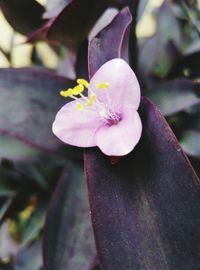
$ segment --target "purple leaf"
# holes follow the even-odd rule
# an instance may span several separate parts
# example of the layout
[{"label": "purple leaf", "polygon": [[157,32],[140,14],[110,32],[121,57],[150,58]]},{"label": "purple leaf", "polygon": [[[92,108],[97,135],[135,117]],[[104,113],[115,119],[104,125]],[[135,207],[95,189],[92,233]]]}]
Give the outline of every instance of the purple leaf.
[{"label": "purple leaf", "polygon": [[79,50],[77,56],[76,63],[75,67],[76,73],[77,78],[84,78],[88,79],[88,40],[86,39],[85,41],[80,44]]},{"label": "purple leaf", "polygon": [[116,7],[112,7],[107,9],[106,10],[102,15],[97,21],[94,26],[90,32],[88,36],[88,40],[90,40],[95,37],[98,33],[111,23],[114,18],[119,12],[117,8]]},{"label": "purple leaf", "polygon": [[44,15],[45,18],[51,18],[57,16],[62,10],[71,0],[46,0],[45,4],[46,10],[46,11]]},{"label": "purple leaf", "polygon": [[72,166],[66,168],[60,180],[51,200],[47,214],[46,227],[45,225],[43,248],[45,270],[50,270],[54,269],[59,270],[69,269],[80,270],[90,270],[96,259],[96,252],[90,220],[88,204],[85,187],[82,168],[80,166],[73,164],[73,168]]},{"label": "purple leaf", "polygon": [[161,35],[161,41],[164,42],[165,42],[171,39],[178,47],[181,43],[182,39],[182,35],[180,25],[178,20],[173,12],[171,4],[169,0],[164,0],[158,12],[156,17],[158,26],[158,31]]},{"label": "purple leaf", "polygon": [[165,0],[159,10],[158,10],[156,18],[157,22],[157,29],[156,34],[146,40],[145,41],[140,48],[139,58],[140,76],[144,79],[142,80],[147,80],[147,76],[154,74],[160,77],[164,77],[169,71],[175,62],[180,56],[180,52],[179,51],[182,44],[183,44],[179,22],[173,13],[170,5],[169,0]]},{"label": "purple leaf", "polygon": [[0,7],[3,13],[8,21],[14,29],[15,31],[19,32],[24,35],[28,35],[43,25],[45,21],[42,17],[42,16],[44,12],[44,7],[34,0],[18,0],[20,1],[12,0],[1,0],[0,3]]},{"label": "purple leaf", "polygon": [[40,27],[36,30],[34,31],[29,35],[28,36],[26,42],[35,43],[33,42],[40,41],[45,41],[49,43],[50,43],[48,39],[47,38],[47,34],[49,29],[53,23],[55,19],[53,18],[51,19],[46,22]]},{"label": "purple leaf", "polygon": [[21,249],[15,257],[14,262],[14,269],[17,270],[40,270],[42,266],[41,246],[41,243],[39,242],[35,242],[29,246],[22,249]]},{"label": "purple leaf", "polygon": [[56,151],[61,144],[58,139],[52,134],[52,123],[57,111],[66,101],[59,95],[59,91],[63,88],[71,86],[72,82],[63,77],[57,76],[50,72],[42,70],[37,71],[31,68],[23,68],[19,69],[0,69],[0,94],[1,98],[0,103],[0,135],[8,135],[12,137],[17,138],[35,147],[51,151]]},{"label": "purple leaf", "polygon": [[92,219],[99,257],[104,270],[153,269],[198,269],[200,262],[199,252],[200,232],[200,183],[189,162],[182,151],[174,135],[158,109],[147,99],[143,97],[140,108],[140,113],[143,124],[143,135],[138,145],[132,153],[114,164],[96,148],[87,149],[85,155],[85,170],[87,178]]},{"label": "purple leaf", "polygon": [[[127,61],[128,59],[128,42],[130,26],[132,21],[132,17],[130,12],[128,8],[123,8],[119,13],[107,27],[102,30],[99,34],[90,41],[89,48],[89,70],[90,78],[105,62],[115,58],[121,58]],[[112,50],[111,48],[112,45]]]},{"label": "purple leaf", "polygon": [[200,103],[200,99],[196,94],[199,90],[200,89],[200,85],[198,83],[191,80],[182,80],[184,79],[180,80],[171,81],[156,85],[154,85],[152,91],[149,92],[148,95],[155,103],[165,116],[167,116],[188,108],[196,104]]},{"label": "purple leaf", "polygon": [[49,40],[56,41],[63,44],[73,46],[78,44],[83,41],[97,20],[105,10],[107,6],[106,1],[102,1],[86,0],[85,1],[79,0],[74,0],[69,3],[57,17],[49,30],[48,35]]},{"label": "purple leaf", "polygon": [[108,1],[110,4],[111,5],[119,7],[119,8],[123,8],[125,6],[130,6],[134,4],[135,4],[135,2],[139,1],[137,0],[132,0],[134,1],[130,0],[108,0]]},{"label": "purple leaf", "polygon": [[[56,7],[49,15],[47,12],[47,17],[52,17],[52,15],[56,15],[59,9],[61,12],[56,18],[56,19],[49,31],[48,38],[53,41],[56,41],[63,44],[72,46],[77,45],[86,38],[89,32],[95,24],[98,19],[109,6],[114,7],[121,8],[132,5],[132,0],[100,0],[102,1],[94,0],[73,0],[69,1],[65,0],[62,1],[60,0],[56,2],[59,4],[58,9]],[[62,6],[64,9],[61,11]],[[137,2],[138,0],[133,1]]]}]

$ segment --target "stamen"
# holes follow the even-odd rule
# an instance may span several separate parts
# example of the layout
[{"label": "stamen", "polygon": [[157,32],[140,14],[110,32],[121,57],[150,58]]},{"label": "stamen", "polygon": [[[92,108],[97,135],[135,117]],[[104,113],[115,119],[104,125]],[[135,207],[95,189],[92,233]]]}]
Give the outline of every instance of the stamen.
[{"label": "stamen", "polygon": [[95,101],[96,99],[96,95],[92,94],[94,95],[91,95],[91,96],[87,103],[87,106],[91,106]]},{"label": "stamen", "polygon": [[73,95],[78,95],[84,91],[84,86],[81,84],[79,84],[72,89],[73,93]]},{"label": "stamen", "polygon": [[[96,96],[94,92],[90,86],[89,84],[88,89],[88,97],[95,96]],[[104,106],[97,98],[93,101],[96,101],[96,106],[102,109]]]},{"label": "stamen", "polygon": [[99,89],[104,89],[107,88],[105,89],[109,88],[109,83],[105,82],[103,82],[98,84],[95,86]]},{"label": "stamen", "polygon": [[83,111],[83,105],[79,102],[77,102],[76,105],[77,109],[81,111]]},{"label": "stamen", "polygon": [[89,82],[87,80],[80,78],[78,80],[77,78],[77,83],[84,86],[84,87],[88,88],[89,86]]},{"label": "stamen", "polygon": [[[118,114],[112,112],[111,99],[109,93],[109,91],[106,91],[106,94],[108,103],[103,103],[99,100],[98,99],[95,93],[89,84],[88,80],[82,79],[77,79],[77,83],[79,84],[74,87],[75,88],[70,88],[66,90],[62,90],[60,91],[60,95],[64,97],[69,97],[77,101],[76,104],[77,109],[80,111],[86,110],[92,113],[96,113],[107,122],[107,124],[111,125],[116,124],[120,121],[120,116],[119,118]],[[101,89],[105,89],[109,88],[109,83],[105,82],[103,82],[96,85],[96,88]],[[85,88],[89,89],[86,97],[82,92],[83,92]]]},{"label": "stamen", "polygon": [[66,97],[71,97],[69,96],[73,95],[73,90],[74,89],[70,88],[66,90],[61,90],[60,93],[61,96]]},{"label": "stamen", "polygon": [[[105,82],[103,82],[98,84],[95,86],[99,89],[108,89],[109,87],[109,83]],[[106,96],[108,101],[108,105],[110,108],[111,104],[111,99],[109,94],[106,90]]]},{"label": "stamen", "polygon": [[122,118],[121,119],[121,114],[119,113],[110,111],[108,114],[109,116],[106,120],[106,121],[109,126],[116,125],[120,122]]},{"label": "stamen", "polygon": [[[81,99],[77,97],[74,95],[74,90],[70,88],[67,90],[62,90],[60,91],[60,95],[64,97],[69,97],[75,100],[79,101]],[[87,100],[87,99],[85,96],[84,98]],[[81,93],[80,95],[82,95]]]}]

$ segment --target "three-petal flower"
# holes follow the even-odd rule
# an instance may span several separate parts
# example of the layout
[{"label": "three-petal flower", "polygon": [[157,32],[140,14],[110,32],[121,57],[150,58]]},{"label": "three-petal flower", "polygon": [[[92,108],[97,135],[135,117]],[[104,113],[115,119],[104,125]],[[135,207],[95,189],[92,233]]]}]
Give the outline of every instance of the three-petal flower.
[{"label": "three-petal flower", "polygon": [[[122,156],[127,154],[132,151],[138,142],[141,136],[142,126],[140,118],[137,111],[140,101],[140,87],[137,79],[134,73],[127,63],[121,59],[117,58],[109,61],[102,65],[98,71],[94,75],[89,83],[81,79],[78,80],[79,86],[62,92],[64,96],[70,96],[75,99],[63,106],[56,116],[53,126],[53,131],[56,136],[64,142],[71,145],[82,147],[89,147],[98,146],[105,155],[112,156]],[[87,97],[82,94],[84,87],[88,88],[88,92]]]}]

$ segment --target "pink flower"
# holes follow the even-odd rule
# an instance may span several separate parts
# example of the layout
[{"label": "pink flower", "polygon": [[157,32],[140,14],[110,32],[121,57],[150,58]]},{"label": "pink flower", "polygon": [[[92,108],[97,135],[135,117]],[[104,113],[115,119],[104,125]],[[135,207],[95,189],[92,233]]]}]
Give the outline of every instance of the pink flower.
[{"label": "pink flower", "polygon": [[[94,75],[89,83],[83,79],[77,79],[78,85],[71,89],[61,91],[61,95],[75,99],[63,106],[56,116],[53,126],[53,132],[59,139],[68,144],[81,147],[89,147],[98,146],[105,155],[112,156],[122,156],[127,154],[132,151],[138,142],[141,136],[142,126],[140,118],[137,111],[140,101],[140,87],[137,79],[134,73],[126,62],[121,59],[117,58],[109,61],[102,65],[98,71]],[[87,96],[82,95],[85,88],[87,88]]]}]

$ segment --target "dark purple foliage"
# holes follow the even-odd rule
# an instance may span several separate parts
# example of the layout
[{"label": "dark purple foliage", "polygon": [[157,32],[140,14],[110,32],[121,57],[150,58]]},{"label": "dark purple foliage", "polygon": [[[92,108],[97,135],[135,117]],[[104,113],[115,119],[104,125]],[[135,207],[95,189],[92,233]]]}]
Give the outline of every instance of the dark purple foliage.
[{"label": "dark purple foliage", "polygon": [[[110,24],[105,28],[95,37],[90,41],[88,53],[89,64],[89,70],[90,78],[94,74],[99,67],[107,61],[117,57],[122,58],[128,62],[128,42],[130,27],[132,21],[132,17],[130,12],[128,8],[124,8],[124,9],[120,11]],[[110,49],[111,43],[112,45],[112,49]]]},{"label": "dark purple foliage", "polygon": [[87,35],[91,29],[95,22],[105,10],[107,6],[104,1],[99,2],[91,0],[87,0],[83,2],[82,0],[74,0],[69,3],[57,17],[48,32],[48,38],[53,41],[56,41],[63,44],[71,46],[75,46],[81,42]]},{"label": "dark purple foliage", "polygon": [[197,94],[198,93],[200,89],[200,85],[196,82],[191,80],[181,79],[183,80],[176,80],[163,83],[159,83],[158,85],[154,85],[154,89],[147,92],[147,94],[156,104],[165,116],[168,116],[188,108],[192,106],[200,103],[200,99]]},{"label": "dark purple foliage", "polygon": [[93,236],[89,216],[89,211],[87,198],[83,178],[82,167],[74,164],[72,164],[66,167],[53,195],[48,209],[43,242],[43,249],[45,270],[59,269],[57,270],[65,269],[90,270],[96,261],[96,250],[94,244]]},{"label": "dark purple foliage", "polygon": [[[85,150],[85,169],[88,186],[94,232],[100,261],[104,269],[125,269],[188,269],[188,267],[197,268],[200,262],[198,244],[200,236],[199,225],[199,182],[189,162],[183,153],[179,144],[159,110],[148,99],[142,98],[140,109],[143,125],[143,135],[138,145],[131,154],[123,158],[114,160],[105,156],[96,148]],[[120,56],[121,49],[119,43],[113,41],[116,36],[111,27],[120,15],[118,15],[110,26],[99,34],[100,45],[106,43],[114,44],[112,52],[108,51],[108,46],[96,46],[94,41],[90,43],[89,52],[89,64],[90,76],[92,76],[101,65],[111,58]],[[184,95],[196,87],[193,82],[172,82],[173,88],[166,92],[162,90],[168,98],[171,93],[175,94],[182,89],[181,84],[185,86]],[[194,92],[189,94],[194,96],[193,104],[199,101]],[[169,7],[164,3],[162,11]],[[179,104],[178,110],[186,107]],[[168,37],[162,37],[163,43]],[[165,27],[162,23],[158,27]],[[160,94],[158,85],[158,91],[154,93]],[[163,100],[158,98],[159,103]]]},{"label": "dark purple foliage", "polygon": [[66,102],[62,97],[60,97],[59,92],[62,88],[66,88],[70,86],[72,82],[63,77],[59,77],[48,71],[31,69],[0,69],[0,92],[1,98],[0,102],[1,106],[0,113],[0,134],[6,135],[20,139],[33,146],[52,151],[55,151],[61,145],[57,138],[52,133],[51,128],[52,122],[58,109]]},{"label": "dark purple foliage", "polygon": [[34,0],[1,0],[0,3],[0,7],[3,13],[8,21],[14,29],[22,34],[27,35],[31,34],[31,33],[44,24],[45,20],[41,18],[45,10],[39,3]]},{"label": "dark purple foliage", "polygon": [[121,159],[114,165],[96,148],[85,150],[85,170],[87,178],[94,231],[100,260],[105,270],[114,269],[119,270],[138,269],[197,269],[200,263],[199,251],[200,231],[200,221],[199,217],[200,211],[200,183],[198,179],[168,125],[159,111],[149,100],[142,98],[140,109],[143,125],[143,134],[139,144],[131,154]]},{"label": "dark purple foliage", "polygon": [[[56,71],[38,67],[0,69],[0,258],[0,269],[35,270],[99,270],[98,257],[103,270],[197,270],[200,264],[200,182],[168,124],[168,122],[172,128],[195,169],[200,175],[200,107],[199,80],[200,76],[199,61],[199,7],[196,1],[174,1],[164,0],[162,5],[154,13],[158,28],[153,36],[143,39],[136,37],[136,25],[145,11],[148,0],[46,0],[44,7],[34,0],[0,0],[1,11],[14,30],[27,36],[27,42],[34,44],[31,56],[32,65],[45,66],[38,50],[37,41],[48,42],[57,56],[59,66]],[[142,137],[135,149],[128,155],[123,157],[107,157],[96,147],[85,149],[84,164],[88,190],[84,181],[84,175],[82,149],[62,144],[52,133],[52,123],[58,110],[71,99],[65,99],[59,95],[60,90],[75,86],[76,82],[57,75],[58,73],[71,78],[91,78],[101,65],[113,58],[121,58],[130,64],[140,81],[142,94],[147,97],[142,98],[139,110],[143,125]],[[104,21],[105,28],[96,27],[96,22],[108,7],[116,7],[116,15],[110,23]],[[6,58],[12,68],[13,61],[13,38],[8,52],[0,43],[0,51]],[[15,254],[3,253],[5,247],[5,236],[10,249],[16,245]],[[99,33],[92,38],[89,34],[93,27]],[[43,262],[41,251],[41,235],[43,239]],[[7,230],[8,236],[2,230],[3,225]],[[153,104],[148,98],[152,99],[158,107]],[[48,200],[50,205],[46,211]],[[167,117],[167,123],[162,114]],[[46,221],[43,227],[45,215]]]}]

